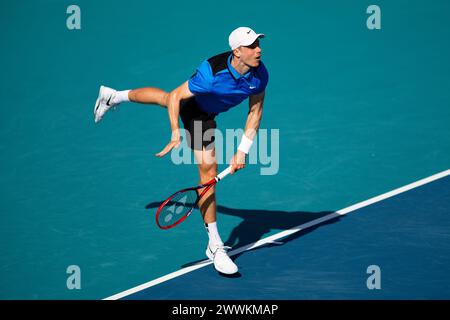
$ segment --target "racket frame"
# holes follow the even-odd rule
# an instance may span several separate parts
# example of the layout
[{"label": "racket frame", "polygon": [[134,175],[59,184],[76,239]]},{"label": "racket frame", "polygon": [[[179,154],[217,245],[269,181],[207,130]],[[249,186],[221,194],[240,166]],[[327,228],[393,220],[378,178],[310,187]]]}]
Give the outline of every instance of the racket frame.
[{"label": "racket frame", "polygon": [[[229,167],[223,171],[215,177],[206,183],[198,186],[189,188],[183,189],[173,194],[164,201],[158,208],[156,215],[156,223],[159,228],[164,229],[169,229],[174,227],[182,222],[191,214],[201,198],[218,182],[231,172],[231,167]],[[181,193],[194,190],[196,191],[203,188],[205,189],[200,193],[196,192],[197,198],[194,204],[188,212],[184,214],[181,218],[171,225],[165,226],[160,225],[159,220],[159,216],[162,210],[168,202],[172,200],[176,196]]]}]

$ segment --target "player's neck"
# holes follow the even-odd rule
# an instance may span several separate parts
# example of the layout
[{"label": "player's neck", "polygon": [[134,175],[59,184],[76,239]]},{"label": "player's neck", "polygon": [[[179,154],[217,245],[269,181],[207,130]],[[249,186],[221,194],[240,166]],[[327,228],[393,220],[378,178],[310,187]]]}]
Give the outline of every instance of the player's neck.
[{"label": "player's neck", "polygon": [[233,56],[231,62],[231,64],[236,71],[240,74],[243,75],[247,73],[250,69],[250,67],[242,62],[238,59]]}]

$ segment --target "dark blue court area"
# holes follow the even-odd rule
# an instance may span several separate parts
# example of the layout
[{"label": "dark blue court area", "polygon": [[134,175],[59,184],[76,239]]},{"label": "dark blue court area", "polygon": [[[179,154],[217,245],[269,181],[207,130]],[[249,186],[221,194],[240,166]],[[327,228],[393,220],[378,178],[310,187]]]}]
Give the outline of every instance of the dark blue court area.
[{"label": "dark blue court area", "polygon": [[[245,252],[235,257],[235,261],[240,267],[240,274],[236,277],[219,276],[211,265],[131,295],[125,299],[312,299],[450,299],[449,255],[450,249],[450,177],[443,178],[388,199],[349,213],[343,216],[294,234],[281,240],[282,244],[266,246]],[[366,283],[371,274],[367,274],[367,268],[373,265],[379,266],[381,288],[369,290]]]}]

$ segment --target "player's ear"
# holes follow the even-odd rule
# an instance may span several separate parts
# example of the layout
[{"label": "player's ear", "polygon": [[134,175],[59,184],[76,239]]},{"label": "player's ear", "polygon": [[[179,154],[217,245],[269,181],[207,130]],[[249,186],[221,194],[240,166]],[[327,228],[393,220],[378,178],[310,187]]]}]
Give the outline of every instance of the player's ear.
[{"label": "player's ear", "polygon": [[240,53],[240,48],[237,48],[233,50],[233,55],[238,58],[240,58],[241,52]]}]

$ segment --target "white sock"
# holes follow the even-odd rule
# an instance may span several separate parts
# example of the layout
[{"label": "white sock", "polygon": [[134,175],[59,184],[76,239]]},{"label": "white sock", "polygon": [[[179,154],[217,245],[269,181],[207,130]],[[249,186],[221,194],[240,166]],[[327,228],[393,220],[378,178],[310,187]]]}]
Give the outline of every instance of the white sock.
[{"label": "white sock", "polygon": [[220,237],[219,232],[218,234],[217,223],[216,222],[205,224],[205,227],[207,231],[209,239],[209,242],[214,245],[223,245],[222,239]]},{"label": "white sock", "polygon": [[132,90],[125,90],[123,91],[117,91],[114,98],[113,99],[113,103],[117,103],[118,104],[123,102],[127,102],[130,101],[128,95],[128,93]]}]

